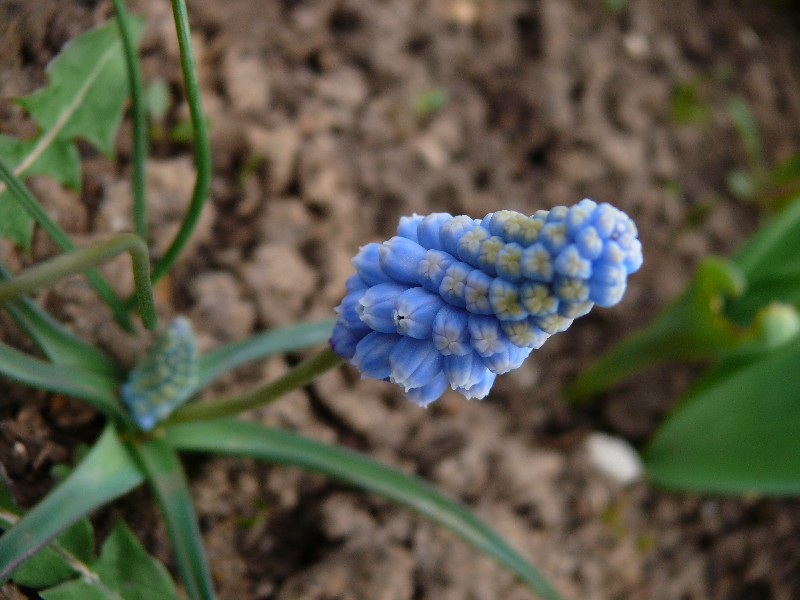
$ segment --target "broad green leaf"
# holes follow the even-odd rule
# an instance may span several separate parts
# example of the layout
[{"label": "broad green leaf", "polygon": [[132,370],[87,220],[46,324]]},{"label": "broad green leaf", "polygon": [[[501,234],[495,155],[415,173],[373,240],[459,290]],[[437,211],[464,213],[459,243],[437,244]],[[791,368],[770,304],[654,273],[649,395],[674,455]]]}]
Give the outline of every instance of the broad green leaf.
[{"label": "broad green leaf", "polygon": [[136,537],[121,519],[116,524],[102,546],[100,557],[92,566],[107,586],[117,591],[124,600],[148,600],[155,599],[164,600],[177,599],[177,594],[172,581],[166,569],[159,561],[148,555]]},{"label": "broad green leaf", "polygon": [[213,600],[214,596],[213,586],[203,547],[202,539],[190,495],[188,484],[178,457],[174,450],[160,439],[152,439],[144,443],[131,446],[131,450],[137,455],[160,506],[172,544],[177,564],[187,593],[192,600]]},{"label": "broad green leaf", "polygon": [[15,583],[36,589],[55,586],[74,578],[76,574],[76,567],[81,563],[85,564],[91,559],[94,544],[92,527],[87,519],[81,519],[68,528],[49,545],[33,556],[14,571],[11,576]]},{"label": "broad green leaf", "polygon": [[[18,100],[42,128],[44,140],[68,140],[79,138],[86,139],[106,155],[112,155],[114,138],[122,116],[123,104],[128,95],[128,84],[122,48],[116,23],[111,21],[105,25],[88,31],[68,42],[57,57],[48,66],[47,71],[50,81],[46,87]],[[143,30],[144,20],[138,17],[130,17],[129,22],[133,34],[138,42]]]},{"label": "broad green leaf", "polygon": [[[106,155],[111,155],[115,136],[122,117],[123,105],[129,93],[122,48],[115,22],[111,21],[105,25],[88,31],[68,42],[47,68],[49,79],[48,85],[28,96],[16,100],[26,109],[40,128],[40,134],[32,140],[16,140],[7,136],[0,137],[0,157],[13,168],[16,175],[46,174],[74,189],[80,186],[80,160],[78,151],[72,140],[79,138],[88,141]],[[5,184],[0,184],[0,236],[8,237],[25,248],[29,248],[33,227],[33,219],[6,189]],[[131,29],[138,42],[145,24],[141,18],[130,18]]]},{"label": "broad green leaf", "polygon": [[[4,304],[6,309],[18,325],[39,347],[45,355],[55,364],[68,365],[97,372],[115,378],[122,377],[121,367],[97,347],[91,345],[74,335],[45,311],[37,304],[27,297],[23,297],[18,300]],[[0,262],[0,281],[8,280],[11,275]]]},{"label": "broad green leaf", "polygon": [[0,582],[4,581],[16,568],[46,545],[68,527],[97,508],[121,496],[138,486],[143,481],[144,476],[126,448],[119,440],[113,427],[107,426],[97,443],[73,472],[42,500],[28,512],[0,538]]},{"label": "broad green leaf", "polygon": [[41,591],[39,595],[44,600],[123,600],[122,596],[106,588],[84,580],[77,579],[62,584],[58,586],[45,591]]},{"label": "broad green leaf", "polygon": [[205,353],[199,358],[197,390],[201,389],[223,374],[237,367],[252,361],[261,359],[272,354],[301,350],[329,339],[334,325],[334,320],[325,320],[317,322],[302,323],[268,331],[243,341],[230,344]]},{"label": "broad green leaf", "polygon": [[416,512],[451,531],[510,570],[526,585],[545,599],[558,600],[562,597],[553,589],[537,569],[531,565],[501,537],[473,514],[467,507],[444,496],[423,480],[387,466],[346,448],[327,444],[279,429],[233,419],[177,424],[166,428],[166,443],[179,450],[215,453],[251,457],[277,463],[301,467],[318,472],[370,492],[383,496]]},{"label": "broad green leaf", "polygon": [[800,420],[800,379],[797,375],[797,368],[800,363],[800,336],[793,342],[757,361],[733,370],[724,362],[720,367],[722,377],[711,373],[708,381],[689,393],[676,412],[664,422],[642,455],[653,483],[667,487],[721,493],[749,493],[779,495],[800,493],[800,436],[797,431]]}]

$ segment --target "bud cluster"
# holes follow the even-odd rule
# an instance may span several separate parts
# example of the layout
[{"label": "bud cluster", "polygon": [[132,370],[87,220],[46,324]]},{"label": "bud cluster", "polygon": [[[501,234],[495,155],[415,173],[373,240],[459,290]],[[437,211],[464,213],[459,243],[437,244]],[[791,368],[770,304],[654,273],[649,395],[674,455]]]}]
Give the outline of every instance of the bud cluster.
[{"label": "bud cluster", "polygon": [[468,398],[485,398],[498,375],[516,368],[553,334],[566,330],[575,318],[585,315],[596,304],[607,308],[619,302],[627,286],[627,277],[642,265],[641,247],[634,222],[621,210],[586,199],[571,207],[560,206],[528,216],[508,209],[488,214],[482,219],[440,213],[402,217],[396,236],[381,244],[372,243],[362,247],[353,262],[357,272],[346,281],[347,294],[337,309],[338,318],[330,343],[336,352],[353,363],[364,376],[386,379],[403,386],[409,399],[423,406],[439,398],[448,385]]}]

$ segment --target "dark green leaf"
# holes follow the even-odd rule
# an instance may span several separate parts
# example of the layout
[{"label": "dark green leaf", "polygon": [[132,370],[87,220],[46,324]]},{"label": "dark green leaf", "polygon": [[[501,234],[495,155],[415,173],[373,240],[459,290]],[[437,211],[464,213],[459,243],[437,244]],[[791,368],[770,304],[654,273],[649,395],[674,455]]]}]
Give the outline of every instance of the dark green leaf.
[{"label": "dark green leaf", "polygon": [[[50,63],[47,70],[50,80],[47,86],[18,101],[31,115],[42,128],[45,136],[63,140],[84,138],[108,156],[113,152],[113,141],[122,116],[123,104],[129,93],[121,42],[119,38],[116,23],[112,22],[86,32],[66,44],[59,55]],[[129,23],[134,36],[138,40],[143,30],[143,19],[131,16]]]},{"label": "dark green leaf", "polygon": [[84,580],[77,579],[62,584],[58,586],[45,591],[40,592],[40,596],[45,600],[122,600],[121,596],[106,588]]},{"label": "dark green leaf", "polygon": [[800,494],[800,437],[797,433],[797,425],[800,421],[800,379],[797,375],[797,367],[800,363],[800,336],[793,342],[757,361],[733,370],[724,363],[719,367],[723,376],[715,377],[688,394],[678,410],[662,425],[643,454],[648,473],[654,482],[667,487],[725,493]]},{"label": "dark green leaf", "polygon": [[155,559],[147,554],[137,539],[124,522],[119,520],[103,545],[99,560],[92,565],[107,586],[115,590],[126,600],[149,600],[153,599],[164,600],[177,599],[176,591],[165,567]]},{"label": "dark green leaf", "polygon": [[55,586],[74,578],[76,573],[76,561],[86,563],[92,558],[93,544],[93,531],[91,525],[87,519],[81,519],[57,537],[54,544],[42,549],[14,571],[11,577],[17,584],[37,589]]},{"label": "dark green leaf", "polygon": [[107,415],[121,422],[130,422],[130,418],[117,398],[117,380],[96,372],[79,369],[74,366],[57,365],[34,358],[0,342],[0,374],[17,381],[37,388],[60,392],[74,396],[90,403]]},{"label": "dark green leaf", "polygon": [[166,428],[166,442],[177,449],[246,456],[309,469],[385,497],[417,512],[432,521],[445,527],[510,570],[525,584],[544,598],[554,600],[562,598],[547,582],[542,575],[502,538],[473,514],[467,507],[444,496],[422,480],[381,464],[365,456],[338,446],[330,445],[282,430],[232,419],[179,424]]},{"label": "dark green leaf", "polygon": [[213,585],[205,557],[202,540],[184,472],[175,451],[161,440],[152,439],[144,443],[132,446],[132,451],[136,453],[159,503],[173,547],[176,560],[187,593],[192,600],[213,600],[214,596]]},{"label": "dark green leaf", "polygon": [[113,427],[108,426],[88,455],[72,473],[40,502],[26,514],[0,538],[0,581],[6,579],[12,571],[46,545],[62,531],[95,509],[123,495],[143,482],[143,475],[125,447],[121,444]]}]

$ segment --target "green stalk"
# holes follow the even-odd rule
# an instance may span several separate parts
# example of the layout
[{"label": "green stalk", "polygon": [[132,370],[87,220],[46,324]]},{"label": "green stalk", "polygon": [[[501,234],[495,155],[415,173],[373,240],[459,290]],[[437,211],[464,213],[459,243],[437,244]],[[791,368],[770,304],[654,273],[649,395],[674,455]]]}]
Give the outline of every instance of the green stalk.
[{"label": "green stalk", "polygon": [[149,329],[156,329],[158,322],[149,275],[149,258],[146,244],[137,234],[123,233],[101,242],[57,256],[27,269],[10,280],[0,284],[0,303],[15,299],[22,294],[30,292],[52,283],[65,276],[86,271],[115,257],[125,251],[131,255],[136,293],[143,324]]},{"label": "green stalk", "polygon": [[344,360],[330,349],[326,349],[307,359],[276,380],[260,388],[244,394],[207,402],[188,404],[177,410],[165,424],[180,422],[214,419],[231,416],[250,409],[266,405],[292,391],[301,388],[323,373],[344,363]]},{"label": "green stalk", "polygon": [[147,207],[145,197],[146,181],[145,162],[148,150],[146,111],[142,73],[137,51],[130,30],[127,11],[122,0],[112,0],[117,16],[117,22],[124,52],[132,102],[133,148],[132,163],[133,175],[132,179],[133,189],[133,214],[136,231],[142,239],[146,241],[148,236],[147,215]]},{"label": "green stalk", "polygon": [[[1,159],[0,162],[0,177],[33,219],[42,226],[55,244],[63,251],[75,250],[75,246],[67,235],[49,216],[44,210],[27,187]],[[100,296],[113,312],[118,323],[129,332],[133,332],[133,327],[125,307],[106,280],[97,271],[88,271],[87,277],[93,287]]]},{"label": "green stalk", "polygon": [[155,282],[168,272],[189,240],[200,217],[208,192],[211,170],[211,159],[208,133],[202,106],[197,71],[191,41],[191,36],[185,0],[171,0],[180,52],[181,65],[194,136],[195,147],[194,151],[197,174],[189,208],[174,239],[161,258],[154,267],[151,280]]}]

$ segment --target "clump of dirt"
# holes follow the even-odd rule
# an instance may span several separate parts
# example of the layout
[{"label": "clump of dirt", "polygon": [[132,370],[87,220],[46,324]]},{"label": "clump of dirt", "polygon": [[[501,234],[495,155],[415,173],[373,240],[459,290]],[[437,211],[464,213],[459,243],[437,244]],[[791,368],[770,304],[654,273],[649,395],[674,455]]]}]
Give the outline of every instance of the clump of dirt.
[{"label": "clump of dirt", "polygon": [[[159,291],[161,315],[188,314],[206,348],[296,320],[331,316],[359,245],[391,236],[400,215],[441,211],[478,216],[503,208],[531,212],[587,197],[615,203],[636,218],[645,250],[645,266],[632,277],[626,299],[613,310],[596,310],[535,353],[521,369],[499,379],[488,400],[470,403],[450,392],[427,411],[410,405],[391,384],[360,380],[351,369],[340,369],[251,418],[296,429],[323,440],[342,442],[430,480],[442,490],[466,502],[532,559],[567,597],[679,599],[800,597],[800,512],[797,500],[729,498],[657,491],[643,482],[623,487],[591,466],[583,442],[589,431],[603,430],[643,444],[695,373],[693,368],[656,368],[623,384],[585,408],[564,405],[558,390],[591,359],[650,318],[681,289],[701,256],[730,253],[757,225],[759,211],[728,196],[725,176],[746,158],[726,108],[731,97],[742,95],[758,121],[768,161],[776,162],[800,150],[800,42],[797,11],[777,12],[761,3],[639,0],[614,13],[599,2],[550,0],[314,1],[233,0],[189,5],[214,158],[210,202],[192,246]],[[381,600],[530,598],[508,573],[443,531],[389,504],[302,472],[238,460],[193,458],[187,461],[219,597],[287,600],[360,599]],[[75,401],[6,384],[7,397],[0,407],[0,456],[22,504],[30,505],[52,485],[48,471],[98,434],[100,419]],[[147,18],[142,54],[146,79],[168,83],[171,105],[154,135],[149,169],[154,247],[169,241],[193,185],[191,145],[168,133],[187,119],[169,3],[132,0],[129,8]],[[43,83],[43,67],[67,39],[112,15],[109,2],[8,2],[0,4],[6,34],[0,40],[0,87],[7,98],[28,93]],[[124,125],[115,162],[86,150],[84,191],[74,194],[38,179],[32,185],[65,229],[82,239],[128,228],[130,128]],[[130,365],[150,339],[124,337],[113,324],[80,278],[71,278],[42,295],[46,307]],[[126,516],[150,551],[173,567],[169,544],[147,493],[143,490],[96,517],[101,532],[118,513]],[[274,358],[225,378],[216,389],[234,393],[280,375],[298,357]],[[671,101],[677,89],[691,89],[703,106],[703,119],[680,123]],[[6,97],[0,104],[2,132],[30,135],[31,123]],[[132,286],[128,266],[115,261],[105,273],[122,290]],[[53,251],[44,236],[36,235],[34,258]],[[3,339],[19,341],[19,332],[3,317]],[[4,245],[1,254],[17,265],[28,260]]]}]

